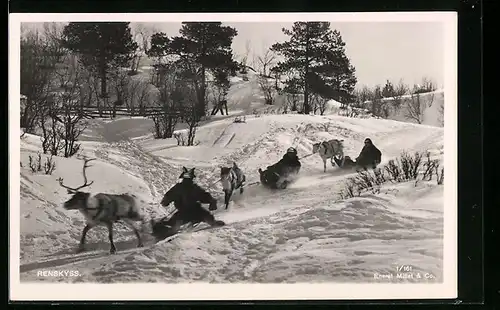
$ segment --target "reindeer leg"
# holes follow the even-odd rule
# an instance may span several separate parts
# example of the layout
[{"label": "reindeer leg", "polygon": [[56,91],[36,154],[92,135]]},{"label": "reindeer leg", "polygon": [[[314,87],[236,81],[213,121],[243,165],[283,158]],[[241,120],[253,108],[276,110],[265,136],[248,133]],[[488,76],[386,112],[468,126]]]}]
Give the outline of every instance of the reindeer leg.
[{"label": "reindeer leg", "polygon": [[77,253],[79,253],[85,250],[84,246],[87,232],[93,227],[92,225],[88,224],[84,227],[80,241],[79,246],[77,250]]},{"label": "reindeer leg", "polygon": [[110,252],[110,254],[115,254],[116,252],[116,248],[113,241],[113,224],[111,222],[107,222],[106,225],[108,229],[108,235],[109,241],[111,245]]},{"label": "reindeer leg", "polygon": [[226,211],[228,208],[228,204],[229,206],[230,199],[232,195],[232,193],[229,189],[228,191],[225,191],[225,207]]},{"label": "reindeer leg", "polygon": [[243,182],[240,186],[240,194],[243,194],[244,192],[244,186]]},{"label": "reindeer leg", "polygon": [[326,172],[326,159],[323,159],[324,165],[324,172]]},{"label": "reindeer leg", "polygon": [[330,157],[331,164],[334,168],[335,167],[334,156],[336,155],[332,155],[331,159]]},{"label": "reindeer leg", "polygon": [[135,226],[130,220],[126,219],[122,219],[125,224],[131,228],[134,232],[134,233],[138,240],[138,244],[137,247],[142,247],[144,246],[142,240],[141,236],[139,232]]}]

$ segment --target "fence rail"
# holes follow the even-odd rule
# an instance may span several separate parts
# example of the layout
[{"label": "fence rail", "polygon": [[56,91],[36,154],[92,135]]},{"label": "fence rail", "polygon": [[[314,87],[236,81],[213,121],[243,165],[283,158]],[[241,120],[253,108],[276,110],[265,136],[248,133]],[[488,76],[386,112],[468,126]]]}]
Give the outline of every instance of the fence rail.
[{"label": "fence rail", "polygon": [[69,111],[64,108],[60,108],[60,113],[66,113],[77,114],[81,113],[90,118],[111,118],[114,116],[141,116],[148,117],[158,115],[180,116],[180,112],[172,111],[168,112],[160,108],[154,107],[134,108],[133,110],[128,108],[96,107],[98,106],[85,106],[83,107],[73,107],[69,109]]}]

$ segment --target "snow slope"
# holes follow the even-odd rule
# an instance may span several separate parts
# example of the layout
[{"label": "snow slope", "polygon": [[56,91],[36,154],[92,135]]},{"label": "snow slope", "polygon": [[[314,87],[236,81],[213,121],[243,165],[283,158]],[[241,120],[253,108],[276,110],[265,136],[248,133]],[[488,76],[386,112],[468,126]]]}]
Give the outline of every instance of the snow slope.
[{"label": "snow slope", "polygon": [[[285,99],[281,95],[276,95],[274,105],[266,105],[264,97],[260,89],[257,75],[251,71],[247,75],[248,81],[239,76],[230,78],[231,85],[227,94],[229,115],[219,115],[212,116],[200,122],[200,126],[208,128],[210,123],[227,120],[234,120],[236,116],[282,115]],[[129,139],[133,140],[146,138],[152,135],[153,123],[151,119],[143,117],[117,117],[114,121],[108,120],[93,119],[88,121],[88,126],[81,136],[81,140],[88,141],[115,142]],[[444,90],[439,90],[432,93],[421,94],[422,100],[427,104],[432,100],[432,105],[424,110],[421,124],[439,127],[443,127],[443,120],[439,109],[444,105]],[[403,107],[397,111],[391,110],[388,119],[402,122],[415,123],[415,121],[405,117],[406,111],[404,106],[410,100],[409,96],[403,96]],[[345,115],[346,110],[341,109],[341,104],[334,100],[329,100],[323,114],[328,115]],[[151,70],[150,66],[142,66],[140,74],[132,78],[146,78]],[[359,113],[356,118],[373,118],[368,111],[358,109]],[[177,130],[184,130],[188,127],[184,122],[177,124]],[[229,135],[216,143],[224,143],[231,139],[230,132]],[[175,140],[168,140],[167,146],[176,146]],[[273,79],[269,79],[268,83],[274,83]],[[210,149],[203,149],[210,154]],[[388,102],[392,98],[385,98]]]},{"label": "snow slope", "polygon": [[[226,227],[181,235],[170,243],[161,243],[137,249],[133,233],[117,225],[115,236],[118,254],[108,255],[109,245],[105,228],[96,228],[88,234],[88,253],[73,254],[84,225],[80,213],[62,210],[61,203],[69,196],[57,185],[56,178],[62,176],[69,185],[81,182],[81,160],[57,158],[58,168],[52,176],[33,175],[27,168],[21,168],[21,252],[20,261],[21,281],[90,282],[249,282],[380,282],[417,281],[413,279],[374,279],[374,273],[387,274],[398,264],[413,264],[419,271],[431,273],[436,277],[425,281],[443,281],[443,187],[430,183],[386,185],[378,195],[367,194],[357,198],[340,201],[337,195],[349,175],[331,167],[323,174],[321,158],[315,155],[303,159],[300,179],[284,191],[270,192],[256,185],[249,186],[243,195],[235,194],[228,211],[220,209],[214,215],[228,223]],[[231,119],[218,120],[199,127],[196,138],[200,144],[192,147],[177,147],[172,139],[156,141],[147,137],[111,143],[84,142],[84,152],[99,158],[87,172],[96,183],[88,190],[95,191],[118,192],[133,191],[143,196],[147,215],[153,217],[163,216],[167,211],[158,206],[161,196],[176,180],[182,166],[197,167],[197,182],[205,186],[220,199],[222,190],[217,182],[220,166],[236,162],[245,171],[249,183],[257,179],[257,169],[277,161],[289,146],[296,146],[301,157],[311,153],[312,143],[331,138],[345,139],[345,153],[356,157],[365,137],[369,136],[383,153],[384,162],[398,155],[401,150],[430,150],[435,157],[443,157],[443,128],[385,120],[347,118],[338,116],[266,115],[261,117],[248,116],[245,123],[233,123]],[[80,277],[38,277],[37,271],[66,269],[79,270]],[[36,139],[30,135],[22,144],[21,154],[24,159],[36,149]]]}]

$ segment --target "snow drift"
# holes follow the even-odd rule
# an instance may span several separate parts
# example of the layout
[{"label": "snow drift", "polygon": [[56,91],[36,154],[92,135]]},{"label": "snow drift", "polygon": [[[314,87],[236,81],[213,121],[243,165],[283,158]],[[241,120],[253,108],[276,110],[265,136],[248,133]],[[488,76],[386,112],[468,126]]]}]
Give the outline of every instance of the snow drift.
[{"label": "snow drift", "polygon": [[[66,184],[79,184],[81,179],[81,160],[56,158],[57,168],[53,175],[34,175],[25,167],[21,168],[21,281],[92,282],[274,282],[374,282],[374,273],[386,274],[398,264],[412,264],[436,277],[425,281],[439,282],[443,280],[443,187],[430,182],[406,183],[384,186],[380,194],[340,200],[337,193],[349,175],[331,166],[323,174],[321,158],[315,155],[303,159],[300,179],[284,191],[272,192],[253,185],[242,195],[235,194],[228,211],[218,209],[214,215],[229,224],[222,228],[183,234],[169,243],[161,243],[138,249],[132,232],[117,225],[115,237],[118,252],[114,255],[108,255],[109,246],[104,228],[95,228],[88,233],[88,252],[74,254],[84,223],[80,213],[63,210],[61,204],[68,196],[57,183],[57,177],[63,177]],[[99,158],[88,171],[89,179],[96,181],[88,190],[113,193],[136,192],[148,202],[144,208],[149,217],[163,216],[168,212],[157,205],[163,194],[176,180],[182,166],[197,167],[197,181],[220,198],[219,166],[234,161],[245,171],[249,183],[257,180],[257,169],[277,161],[289,146],[297,147],[300,157],[310,154],[314,142],[332,138],[345,139],[345,153],[355,158],[359,152],[364,138],[369,136],[382,152],[384,162],[399,155],[400,151],[431,151],[434,157],[441,158],[443,149],[443,128],[385,120],[345,118],[338,116],[267,115],[262,117],[248,116],[245,123],[233,123],[231,119],[221,119],[199,127],[196,138],[200,144],[192,147],[178,147],[172,139],[158,141],[135,133],[139,139],[111,143],[83,142],[84,153]],[[80,271],[80,277],[37,277],[37,271],[65,267]],[[22,142],[22,164],[37,149],[36,138],[31,136]],[[413,279],[388,279],[389,282],[417,281]]]}]

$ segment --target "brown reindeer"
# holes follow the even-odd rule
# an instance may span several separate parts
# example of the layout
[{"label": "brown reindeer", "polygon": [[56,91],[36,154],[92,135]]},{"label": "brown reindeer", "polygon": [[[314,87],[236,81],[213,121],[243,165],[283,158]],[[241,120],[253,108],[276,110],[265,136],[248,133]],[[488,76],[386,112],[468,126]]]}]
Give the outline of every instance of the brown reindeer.
[{"label": "brown reindeer", "polygon": [[141,221],[144,226],[145,221],[139,207],[139,201],[138,197],[132,194],[114,194],[100,193],[93,195],[87,192],[82,192],[81,189],[92,185],[94,181],[88,182],[86,172],[89,162],[95,159],[84,159],[83,170],[84,184],[76,188],[74,188],[64,185],[62,177],[58,179],[60,186],[67,189],[69,194],[73,196],[64,203],[63,207],[67,210],[79,210],[84,216],[86,220],[86,225],[83,230],[77,253],[84,251],[85,238],[88,231],[95,226],[104,225],[108,228],[109,243],[111,244],[110,253],[113,254],[117,251],[113,241],[113,222],[121,221],[133,230],[138,240],[138,247],[142,247],[143,245],[140,233],[134,225],[133,221]]}]

